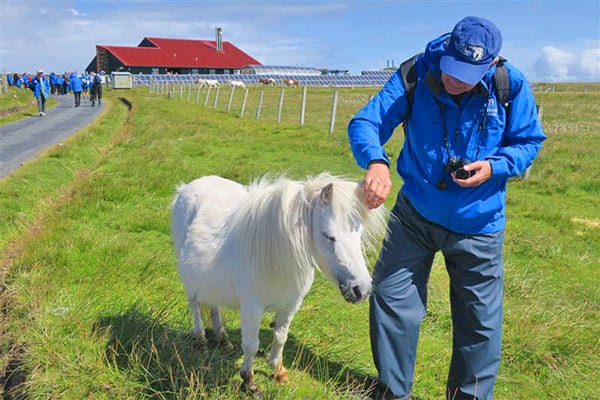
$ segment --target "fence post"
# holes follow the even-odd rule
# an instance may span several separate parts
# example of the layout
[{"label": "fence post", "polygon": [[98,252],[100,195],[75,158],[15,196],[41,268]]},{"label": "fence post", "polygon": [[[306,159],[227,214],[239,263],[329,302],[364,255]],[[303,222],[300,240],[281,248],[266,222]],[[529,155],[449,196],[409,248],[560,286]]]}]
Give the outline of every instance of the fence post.
[{"label": "fence post", "polygon": [[188,87],[187,100],[188,103],[190,101],[191,89],[191,83]]},{"label": "fence post", "polygon": [[303,86],[302,98],[301,103],[301,111],[300,122],[300,126],[303,126],[305,121],[305,114],[306,100],[307,86]]},{"label": "fence post", "polygon": [[278,111],[277,118],[277,123],[278,125],[281,121],[282,112],[284,96],[284,90],[282,87],[281,89],[279,101]]},{"label": "fence post", "polygon": [[206,107],[208,106],[208,102],[211,90],[211,89],[210,85],[207,89],[206,98],[205,97],[205,102],[204,106]]},{"label": "fence post", "polygon": [[259,120],[260,118],[260,116],[262,105],[264,93],[264,91],[261,91],[260,94],[257,109],[256,116],[256,120]]},{"label": "fence post", "polygon": [[228,104],[227,111],[229,112],[231,109],[231,107],[234,95],[235,90],[235,86],[232,85],[229,99]]},{"label": "fence post", "polygon": [[217,109],[218,100],[219,96],[220,88],[221,87],[217,86],[215,94],[214,104],[213,105],[213,109]]},{"label": "fence post", "polygon": [[199,85],[198,88],[196,96],[196,100],[195,103],[198,104],[199,100],[199,98],[201,90],[201,85]]},{"label": "fence post", "polygon": [[337,107],[338,99],[338,91],[337,88],[334,92],[333,100],[332,105],[331,118],[330,122],[329,133],[332,134],[334,130],[335,120]]},{"label": "fence post", "polygon": [[180,89],[179,91],[180,97],[178,98],[182,99],[183,97],[183,85],[184,84],[180,85]]},{"label": "fence post", "polygon": [[245,109],[247,99],[249,91],[248,87],[247,89],[246,87],[241,110],[240,114],[240,117],[243,117]]}]

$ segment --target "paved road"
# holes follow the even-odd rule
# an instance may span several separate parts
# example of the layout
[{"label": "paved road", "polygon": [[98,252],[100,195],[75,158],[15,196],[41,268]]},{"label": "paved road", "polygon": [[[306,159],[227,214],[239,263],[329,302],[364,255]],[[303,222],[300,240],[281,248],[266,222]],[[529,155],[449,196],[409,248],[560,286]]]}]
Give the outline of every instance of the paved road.
[{"label": "paved road", "polygon": [[74,97],[71,95],[51,96],[58,100],[59,104],[52,108],[47,110],[45,117],[35,115],[7,125],[0,126],[0,179],[8,175],[18,168],[24,162],[35,157],[40,152],[52,145],[59,143],[89,124],[98,116],[104,107],[91,107],[87,97],[82,96],[81,107],[74,108]]}]

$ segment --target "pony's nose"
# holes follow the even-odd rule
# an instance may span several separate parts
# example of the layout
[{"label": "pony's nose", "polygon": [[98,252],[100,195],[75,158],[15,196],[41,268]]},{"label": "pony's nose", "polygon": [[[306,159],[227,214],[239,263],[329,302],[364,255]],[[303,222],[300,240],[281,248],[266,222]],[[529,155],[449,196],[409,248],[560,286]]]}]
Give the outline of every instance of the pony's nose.
[{"label": "pony's nose", "polygon": [[359,285],[349,286],[351,285],[338,285],[345,300],[352,303],[359,303],[365,300],[369,294],[371,288],[363,287]]},{"label": "pony's nose", "polygon": [[363,294],[362,294],[361,290],[359,286],[354,286],[352,289],[352,290],[354,294],[357,299],[361,299]]}]

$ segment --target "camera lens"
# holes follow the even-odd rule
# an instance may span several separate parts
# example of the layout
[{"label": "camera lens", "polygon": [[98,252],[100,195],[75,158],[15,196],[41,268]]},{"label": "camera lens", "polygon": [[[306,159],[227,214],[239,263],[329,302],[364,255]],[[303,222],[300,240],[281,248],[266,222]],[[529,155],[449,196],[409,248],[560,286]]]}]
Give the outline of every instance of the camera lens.
[{"label": "camera lens", "polygon": [[467,179],[473,175],[473,172],[464,170],[464,168],[460,168],[456,170],[455,174],[457,179],[461,179],[462,180]]}]

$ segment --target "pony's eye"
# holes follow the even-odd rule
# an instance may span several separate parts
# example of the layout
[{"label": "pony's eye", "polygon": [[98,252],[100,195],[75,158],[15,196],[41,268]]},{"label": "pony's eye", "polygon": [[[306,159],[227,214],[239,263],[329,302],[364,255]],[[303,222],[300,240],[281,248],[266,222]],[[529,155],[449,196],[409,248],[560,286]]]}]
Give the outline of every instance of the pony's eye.
[{"label": "pony's eye", "polygon": [[335,237],[331,236],[330,237],[327,233],[323,232],[323,236],[328,240],[332,242],[335,242],[336,241]]}]

